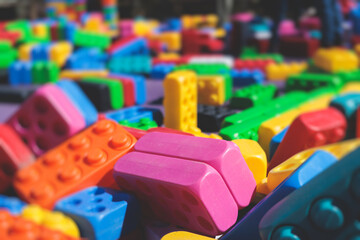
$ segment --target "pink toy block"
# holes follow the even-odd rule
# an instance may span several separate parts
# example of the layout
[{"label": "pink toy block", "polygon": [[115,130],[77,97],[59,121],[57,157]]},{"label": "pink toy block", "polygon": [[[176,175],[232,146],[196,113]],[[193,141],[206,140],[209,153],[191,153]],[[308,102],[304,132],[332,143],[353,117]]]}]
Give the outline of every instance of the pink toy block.
[{"label": "pink toy block", "polygon": [[143,209],[147,211],[153,217],[193,231],[201,233],[206,235],[215,236],[227,230],[236,222],[238,211],[236,204],[232,196],[222,178],[216,170],[210,166],[204,163],[192,161],[185,161],[181,159],[170,157],[138,152],[131,152],[120,158],[114,168],[114,176],[115,180],[121,188],[127,191],[134,192],[143,204]]},{"label": "pink toy block", "polygon": [[298,32],[293,21],[289,20],[285,20],[281,22],[279,28],[279,35],[282,36],[296,35]]},{"label": "pink toy block", "polygon": [[59,144],[82,129],[86,126],[84,118],[64,93],[59,88],[54,85],[48,84],[38,89],[21,107],[7,122],[21,137],[33,152],[34,154],[38,156]]},{"label": "pink toy block", "polygon": [[224,180],[233,196],[239,208],[245,208],[250,202],[256,188],[256,182],[243,157],[238,147],[233,142],[222,140],[206,138],[199,138],[190,136],[164,133],[149,133],[139,139],[135,146],[135,151],[161,155],[199,162],[205,163],[217,170]]},{"label": "pink toy block", "polygon": [[245,22],[250,22],[254,17],[255,16],[251,13],[249,12],[245,12],[243,13],[239,13],[232,16],[232,20],[240,21]]}]

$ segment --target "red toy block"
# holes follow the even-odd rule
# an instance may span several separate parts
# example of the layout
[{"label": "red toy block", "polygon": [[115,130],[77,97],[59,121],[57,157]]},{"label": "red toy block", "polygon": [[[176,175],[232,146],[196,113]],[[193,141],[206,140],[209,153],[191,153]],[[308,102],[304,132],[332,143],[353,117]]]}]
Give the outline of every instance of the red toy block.
[{"label": "red toy block", "polygon": [[0,41],[8,41],[13,45],[15,45],[17,41],[18,41],[21,36],[21,33],[19,32],[8,32],[2,31],[4,32],[0,32]]},{"label": "red toy block", "polygon": [[189,59],[190,58],[184,57],[182,57],[178,59],[170,59],[172,60],[168,59],[168,60],[157,58],[153,58],[152,60],[153,66],[159,64],[172,64],[179,65],[188,63]]},{"label": "red toy block", "polygon": [[71,237],[62,233],[61,232],[49,229],[32,221],[24,219],[19,216],[14,216],[10,214],[7,210],[2,209],[0,212],[0,239],[3,240],[55,240],[53,239],[60,240],[75,240],[80,238]]},{"label": "red toy block", "polygon": [[200,32],[200,31],[194,29],[190,29],[188,30],[183,30],[182,33],[182,50],[183,54],[197,54],[203,52],[201,51],[212,52],[218,52],[222,50],[224,46],[223,42],[214,38],[212,38],[209,34]]},{"label": "red toy block", "polygon": [[295,57],[308,58],[313,56],[318,48],[320,47],[320,43],[319,40],[313,38],[299,37],[289,36],[284,37],[280,38],[279,52],[285,56],[291,57]]},{"label": "red toy block", "polygon": [[14,186],[20,197],[30,203],[34,203],[46,208],[52,208],[55,202],[59,199],[67,195],[80,190],[84,188],[96,185],[106,187],[111,187],[115,184],[112,175],[112,170],[116,161],[122,156],[131,150],[136,141],[135,137],[130,134],[118,124],[110,120],[101,120],[42,156],[32,165],[17,172],[14,182]]},{"label": "red toy block", "polygon": [[147,40],[149,48],[149,49],[158,54],[162,52],[164,52],[165,44],[158,40],[148,39]]},{"label": "red toy block", "polygon": [[82,129],[86,126],[84,118],[76,107],[68,97],[56,86],[51,84],[47,84],[38,89],[33,95],[24,102],[20,108],[7,122],[21,137],[33,152],[34,154],[38,156],[61,143]]},{"label": "red toy block", "polygon": [[32,153],[13,129],[9,126],[4,124],[0,124],[0,166],[1,164],[0,173],[0,194],[7,190],[10,185],[12,181],[13,176],[15,172],[33,163],[35,159],[34,155]]},{"label": "red toy block", "polygon": [[236,59],[234,64],[234,68],[238,70],[253,70],[258,69],[264,71],[269,64],[274,63],[275,63],[275,61],[271,59],[246,59],[244,60],[240,59]]},{"label": "red toy block", "polygon": [[110,75],[108,78],[120,81],[122,82],[124,93],[124,106],[127,107],[134,106],[135,104],[135,90],[134,81],[129,80],[131,79],[117,77],[116,75]]},{"label": "red toy block", "polygon": [[341,140],[345,137],[347,125],[346,119],[341,112],[334,108],[331,107],[326,109],[322,110],[305,113],[296,118],[289,128],[282,141],[278,147],[268,166],[268,171],[269,171],[297,153],[307,149],[337,142]]},{"label": "red toy block", "polygon": [[50,28],[50,32],[51,40],[54,41],[58,40],[59,39],[58,34],[58,25],[56,24],[52,24]]},{"label": "red toy block", "polygon": [[271,42],[267,39],[252,39],[250,43],[250,45],[255,47],[258,51],[260,53],[267,53],[269,49],[270,43]]},{"label": "red toy block", "polygon": [[107,52],[108,54],[112,54],[117,50],[120,48],[124,47],[125,46],[133,41],[137,39],[137,37],[135,36],[132,36],[128,37],[119,39],[121,40],[116,41],[113,43],[111,45],[108,49]]},{"label": "red toy block", "polygon": [[146,133],[147,135],[147,131],[139,129],[123,126],[122,127],[137,139],[139,139],[145,135]]}]

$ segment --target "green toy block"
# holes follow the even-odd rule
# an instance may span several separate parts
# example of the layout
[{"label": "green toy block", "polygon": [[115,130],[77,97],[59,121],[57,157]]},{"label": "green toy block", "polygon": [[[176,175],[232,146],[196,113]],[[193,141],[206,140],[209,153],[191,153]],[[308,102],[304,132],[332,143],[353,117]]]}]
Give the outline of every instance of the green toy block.
[{"label": "green toy block", "polygon": [[220,75],[224,77],[225,83],[225,99],[226,101],[230,99],[232,95],[233,83],[233,81],[230,74],[230,68],[224,64],[184,64],[186,65],[182,65],[175,67],[174,71],[181,70],[191,70],[195,72],[199,75]]},{"label": "green toy block", "polygon": [[21,42],[30,42],[33,36],[30,23],[28,21],[22,20],[20,20],[18,21],[11,22],[6,24],[5,28],[7,31],[14,32],[20,32],[21,34],[21,36],[19,40]]},{"label": "green toy block", "polygon": [[55,63],[50,61],[45,61],[47,62],[36,62],[33,64],[31,73],[32,75],[32,80],[34,84],[43,84],[51,82],[55,82],[58,81],[59,77],[60,70],[59,68]]},{"label": "green toy block", "polygon": [[337,90],[340,90],[344,84],[343,80],[338,76],[334,75],[326,74],[319,74],[305,73],[301,73],[303,74],[294,75],[288,78],[286,82],[286,92],[297,90],[304,91],[310,91],[318,88],[327,87],[331,87]]},{"label": "green toy block", "polygon": [[152,66],[151,61],[151,57],[146,55],[139,55],[135,56],[129,56],[113,57],[109,62],[108,66],[111,71],[115,73],[128,73],[145,74],[150,73]]},{"label": "green toy block", "polygon": [[242,110],[245,109],[255,106],[261,105],[266,103],[272,99],[273,99],[277,92],[277,88],[274,84],[266,85],[254,84],[236,91],[230,101],[230,107],[233,108]]},{"label": "green toy block", "polygon": [[10,42],[6,41],[0,41],[0,69],[8,68],[16,59],[18,54],[17,50],[13,48]]},{"label": "green toy block", "polygon": [[106,35],[88,31],[80,30],[76,30],[75,35],[74,42],[76,46],[87,47],[94,47],[99,48],[104,50],[104,49],[108,48],[111,43],[111,39],[110,37]]},{"label": "green toy block", "polygon": [[240,58],[244,60],[254,60],[259,59],[263,60],[267,59],[271,59],[278,63],[280,63],[284,62],[284,59],[282,55],[280,54],[259,54],[245,53],[241,55]]},{"label": "green toy block", "polygon": [[344,84],[351,82],[360,82],[360,70],[355,70],[357,71],[345,72],[340,72],[335,75],[339,76],[342,79]]},{"label": "green toy block", "polygon": [[105,84],[109,87],[110,95],[111,105],[113,109],[119,109],[123,107],[124,105],[124,92],[122,82],[116,80],[98,77],[86,77],[83,81],[91,82],[96,83]]},{"label": "green toy block", "polygon": [[135,128],[147,131],[148,130],[151,128],[159,127],[158,126],[156,122],[157,121],[153,121],[148,118],[141,118],[139,122],[131,123],[127,120],[120,121],[119,124],[122,125],[129,127]]}]

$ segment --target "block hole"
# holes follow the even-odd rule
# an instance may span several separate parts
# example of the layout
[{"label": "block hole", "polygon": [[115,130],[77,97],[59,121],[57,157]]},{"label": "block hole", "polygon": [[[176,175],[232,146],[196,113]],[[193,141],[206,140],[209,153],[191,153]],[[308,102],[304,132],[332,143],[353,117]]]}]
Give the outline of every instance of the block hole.
[{"label": "block hole", "polygon": [[202,216],[198,216],[197,219],[197,220],[201,226],[202,227],[207,230],[210,231],[214,230],[213,229],[213,226],[211,225],[209,221],[208,221],[204,218]]},{"label": "block hole", "polygon": [[39,114],[44,114],[48,112],[49,108],[47,101],[43,98],[37,98],[35,101],[34,105],[35,109],[35,111]]},{"label": "block hole", "polygon": [[88,209],[89,212],[98,213],[102,212],[106,210],[106,207],[104,206],[95,206],[97,207],[92,207]]},{"label": "block hole", "polygon": [[190,193],[184,190],[183,192],[182,190],[182,195],[184,199],[192,205],[196,205],[194,206],[198,205],[198,202],[196,198]]},{"label": "block hole", "polygon": [[25,129],[28,129],[29,128],[31,124],[30,125],[30,121],[27,117],[23,116],[19,116],[18,118],[18,122],[21,127]]},{"label": "block hole", "polygon": [[161,193],[168,198],[169,198],[173,199],[174,197],[170,190],[165,187],[161,185],[158,185],[158,188]]},{"label": "block hole", "polygon": [[67,134],[68,133],[68,129],[66,125],[64,123],[60,122],[56,122],[53,126],[53,131],[56,135],[61,136],[63,136]]},{"label": "block hole", "polygon": [[77,206],[81,204],[83,202],[79,199],[72,199],[67,202],[68,205],[72,205]]}]

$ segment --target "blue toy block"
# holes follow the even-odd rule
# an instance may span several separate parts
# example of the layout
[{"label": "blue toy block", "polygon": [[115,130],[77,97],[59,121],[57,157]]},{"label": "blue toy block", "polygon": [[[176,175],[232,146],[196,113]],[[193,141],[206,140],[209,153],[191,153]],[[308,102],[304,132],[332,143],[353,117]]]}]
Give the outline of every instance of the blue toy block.
[{"label": "blue toy block", "polygon": [[117,73],[126,73],[145,74],[150,73],[152,65],[152,61],[150,56],[148,55],[133,55],[131,56],[120,56],[112,57],[109,62],[108,66],[110,70],[111,71]]},{"label": "blue toy block", "polygon": [[88,126],[96,122],[98,118],[98,114],[96,109],[95,107],[78,85],[74,82],[69,80],[61,80],[56,83],[57,86],[62,89],[62,90],[70,99],[76,107],[81,113],[85,120],[87,126]]},{"label": "blue toy block", "polygon": [[272,192],[262,200],[249,212],[227,233],[220,239],[225,240],[244,239],[261,240],[259,233],[258,226],[262,218],[268,211],[268,210],[282,199],[297,189],[301,188],[312,179],[332,165],[336,163],[337,159],[331,154],[325,151],[320,150],[317,151],[285,180]]},{"label": "blue toy block", "polygon": [[90,187],[63,198],[58,201],[55,206],[55,210],[60,211],[71,217],[77,224],[82,237],[90,239],[115,240],[137,228],[140,218],[139,204],[135,197],[129,194],[108,188],[96,187]]},{"label": "blue toy block", "polygon": [[134,82],[135,90],[135,103],[139,105],[143,104],[145,103],[147,94],[146,93],[146,86],[145,79],[144,77],[140,75],[130,74],[126,74],[120,73],[122,74],[116,73],[112,73],[111,72],[110,77],[112,76],[116,77],[123,78],[130,80]]},{"label": "blue toy block", "polygon": [[181,31],[182,27],[182,23],[181,19],[177,18],[171,18],[167,20],[167,23],[166,21],[168,27],[167,28],[168,31]]},{"label": "blue toy block", "polygon": [[153,121],[153,112],[143,107],[137,106],[134,107],[126,108],[116,111],[108,113],[104,116],[117,122],[119,122],[125,120],[126,120],[130,123],[134,123],[139,122],[141,118],[147,118]]},{"label": "blue toy block", "polygon": [[269,159],[273,159],[272,158],[277,149],[279,145],[283,139],[288,129],[288,127],[287,127],[284,129],[279,133],[272,138],[270,143],[269,150]]},{"label": "blue toy block", "polygon": [[73,53],[68,59],[66,65],[66,67],[71,69],[78,70],[91,70],[89,69],[101,70],[106,68],[106,65],[107,55],[97,48],[82,48]]},{"label": "blue toy block", "polygon": [[163,80],[166,76],[168,74],[174,70],[175,66],[175,64],[158,64],[154,66],[153,66],[150,74],[150,78],[152,79]]},{"label": "blue toy block", "polygon": [[265,80],[265,76],[263,72],[259,70],[255,70],[251,71],[247,70],[236,70],[234,69],[230,71],[231,77],[233,78],[234,86],[237,87],[243,87],[254,84],[262,84]]},{"label": "blue toy block", "polygon": [[149,51],[148,45],[146,39],[142,38],[137,38],[127,43],[123,46],[122,46],[117,49],[112,53],[112,57],[128,56],[133,55],[149,55],[150,52]]},{"label": "blue toy block", "polygon": [[26,203],[15,197],[11,197],[3,195],[0,194],[0,209],[4,208],[8,210],[11,213],[15,215],[17,215],[21,213],[23,209],[26,205]]},{"label": "blue toy block", "polygon": [[356,122],[356,111],[357,109],[360,105],[360,94],[358,93],[349,93],[347,94],[338,96],[331,101],[330,106],[335,108],[342,112],[346,118],[348,126],[347,127],[347,132],[346,137],[347,139],[356,137],[355,136]]},{"label": "blue toy block", "polygon": [[37,44],[39,45],[35,45],[31,50],[31,57],[32,61],[47,61],[51,58],[49,57],[50,51],[51,46],[52,48],[52,44]]},{"label": "blue toy block", "polygon": [[314,178],[309,182],[280,201],[269,210],[264,216],[259,225],[261,238],[264,240],[277,239],[302,239],[313,240],[317,239],[338,240],[351,240],[359,239],[360,228],[359,223],[360,203],[360,148],[358,148],[349,154]]},{"label": "blue toy block", "polygon": [[65,33],[65,39],[68,41],[73,43],[75,38],[75,34],[77,29],[77,25],[75,23],[67,22],[65,25],[64,29]]},{"label": "blue toy block", "polygon": [[32,83],[32,74],[31,72],[33,63],[31,62],[15,61],[9,68],[9,84],[12,85],[28,85]]}]

